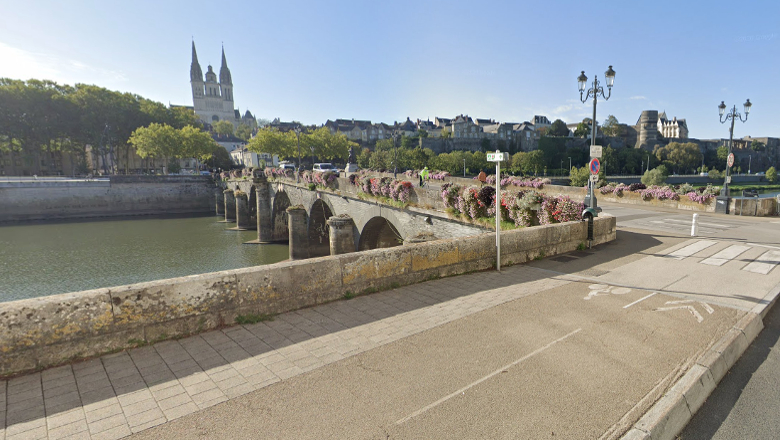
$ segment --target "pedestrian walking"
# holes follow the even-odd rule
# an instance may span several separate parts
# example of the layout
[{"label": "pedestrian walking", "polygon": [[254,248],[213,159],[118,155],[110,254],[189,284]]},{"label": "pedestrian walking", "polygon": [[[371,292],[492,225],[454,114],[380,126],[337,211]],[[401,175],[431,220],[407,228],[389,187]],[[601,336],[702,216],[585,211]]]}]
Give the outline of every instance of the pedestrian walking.
[{"label": "pedestrian walking", "polygon": [[423,187],[428,179],[429,172],[427,166],[420,172],[419,179],[420,177],[420,187]]},{"label": "pedestrian walking", "polygon": [[481,186],[483,186],[486,182],[487,176],[484,170],[481,170],[478,176],[478,180],[481,182]]}]

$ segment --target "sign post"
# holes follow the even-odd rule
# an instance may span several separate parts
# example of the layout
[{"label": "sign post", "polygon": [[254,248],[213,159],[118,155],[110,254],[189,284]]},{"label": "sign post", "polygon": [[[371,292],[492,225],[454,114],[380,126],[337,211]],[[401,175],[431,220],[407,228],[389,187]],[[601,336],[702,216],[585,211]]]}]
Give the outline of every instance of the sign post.
[{"label": "sign post", "polygon": [[495,196],[496,204],[496,249],[497,253],[496,268],[500,272],[500,229],[501,209],[500,180],[501,182],[500,171],[500,163],[504,158],[504,154],[498,150],[494,153],[487,153],[487,161],[492,161],[496,163],[496,182],[495,180],[496,190]]}]

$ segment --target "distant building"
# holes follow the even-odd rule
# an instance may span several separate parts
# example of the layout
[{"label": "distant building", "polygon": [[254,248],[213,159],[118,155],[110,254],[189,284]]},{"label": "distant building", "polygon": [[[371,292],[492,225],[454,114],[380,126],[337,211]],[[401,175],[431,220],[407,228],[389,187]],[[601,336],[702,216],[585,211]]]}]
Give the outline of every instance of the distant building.
[{"label": "distant building", "polygon": [[682,139],[688,139],[688,129],[686,119],[678,119],[675,117],[671,120],[668,119],[665,111],[658,115],[658,133],[661,134],[664,138],[673,139],[677,138]]},{"label": "distant building", "polygon": [[233,91],[232,75],[227,65],[224,47],[222,49],[221,65],[218,79],[210,64],[205,75],[205,79],[198,60],[195,45],[193,40],[192,45],[192,59],[190,75],[193,100],[193,110],[205,124],[210,125],[218,121],[229,121],[236,127],[243,122],[253,129],[257,126],[256,120],[248,110],[242,117],[239,111],[235,109]]},{"label": "distant building", "polygon": [[532,123],[533,123],[535,131],[536,130],[537,131],[542,128],[546,128],[551,126],[552,124],[549,119],[545,116],[541,115],[534,115]]},{"label": "distant building", "polygon": [[279,160],[278,156],[274,155],[273,156],[267,153],[257,153],[249,150],[245,147],[240,147],[230,152],[232,162],[236,165],[255,168],[270,167],[277,167],[279,164]]}]

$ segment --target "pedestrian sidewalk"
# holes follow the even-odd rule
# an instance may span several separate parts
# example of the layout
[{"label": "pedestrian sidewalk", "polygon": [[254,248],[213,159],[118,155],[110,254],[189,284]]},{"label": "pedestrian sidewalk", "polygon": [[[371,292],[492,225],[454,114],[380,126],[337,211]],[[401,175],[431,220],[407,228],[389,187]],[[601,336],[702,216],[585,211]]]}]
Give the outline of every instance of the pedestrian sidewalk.
[{"label": "pedestrian sidewalk", "polygon": [[181,417],[354,355],[513,300],[572,282],[561,278],[552,278],[525,265],[503,268],[499,277],[495,272],[484,272],[437,280],[279,315],[272,320],[249,325],[239,325],[174,341],[167,341],[0,382],[0,440],[35,439],[118,439]]}]

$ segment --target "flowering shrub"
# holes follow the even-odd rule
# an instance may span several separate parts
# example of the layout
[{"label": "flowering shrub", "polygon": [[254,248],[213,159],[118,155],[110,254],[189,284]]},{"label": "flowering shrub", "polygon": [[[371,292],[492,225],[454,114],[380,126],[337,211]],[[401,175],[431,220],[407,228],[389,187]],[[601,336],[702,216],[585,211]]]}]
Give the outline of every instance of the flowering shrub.
[{"label": "flowering shrub", "polygon": [[461,187],[457,185],[450,183],[446,183],[442,185],[442,191],[441,195],[444,202],[446,208],[452,208],[456,206],[456,200],[460,193]]},{"label": "flowering shrub", "polygon": [[690,200],[701,204],[705,204],[709,202],[716,195],[708,193],[704,193],[700,194],[694,191],[693,191],[686,194],[686,195]]},{"label": "flowering shrub", "polygon": [[637,192],[640,190],[646,189],[647,188],[645,184],[641,183],[633,183],[629,185],[629,191],[633,192]]},{"label": "flowering shrub", "polygon": [[252,177],[253,175],[254,168],[248,167],[241,170],[242,174],[242,177]]},{"label": "flowering shrub", "polygon": [[433,180],[442,180],[442,182],[445,178],[450,176],[450,173],[446,171],[437,171],[439,172],[431,173],[429,174],[429,178]]},{"label": "flowering shrub", "polygon": [[[527,178],[522,178],[511,176],[506,176],[501,179],[501,186],[513,186],[540,189],[546,184],[550,183],[550,179],[534,178],[529,179]],[[495,176],[490,176],[488,178],[493,177],[492,183],[495,183]]]},{"label": "flowering shrub", "polygon": [[668,187],[669,186],[661,187],[656,185],[652,185],[645,189],[640,191],[643,200],[650,200],[654,198],[658,200],[679,200],[679,195],[673,190]]},{"label": "flowering shrub", "polygon": [[411,182],[395,180],[390,177],[384,177],[380,178],[365,176],[360,177],[350,178],[350,182],[359,187],[362,192],[368,195],[379,197],[387,197],[395,201],[407,202],[411,199],[411,195],[413,191],[413,186]]},{"label": "flowering shrub", "polygon": [[622,196],[624,191],[638,193],[645,201],[654,199],[661,200],[680,200],[680,195],[685,195],[692,201],[702,204],[706,204],[717,195],[719,188],[710,186],[695,189],[692,185],[686,183],[674,187],[653,185],[649,187],[640,183],[635,183],[630,185],[609,183],[598,189],[603,194],[613,194],[617,196]]}]

